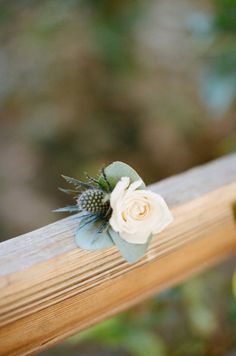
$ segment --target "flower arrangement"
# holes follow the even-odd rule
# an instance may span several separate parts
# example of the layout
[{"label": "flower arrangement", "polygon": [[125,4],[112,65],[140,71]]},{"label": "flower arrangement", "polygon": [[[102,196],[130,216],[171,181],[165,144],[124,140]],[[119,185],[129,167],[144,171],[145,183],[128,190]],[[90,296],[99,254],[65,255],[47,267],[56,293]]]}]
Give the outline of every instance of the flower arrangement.
[{"label": "flower arrangement", "polygon": [[139,260],[145,253],[153,235],[158,233],[164,229],[173,219],[172,215],[164,199],[159,195],[148,190],[145,186],[144,182],[134,169],[122,162],[117,161],[102,169],[98,178],[94,178],[87,175],[87,181],[85,182],[66,176],[62,176],[67,182],[74,185],[74,189],[59,189],[66,193],[73,194],[77,204],[54,210],[57,212],[63,212],[76,213],[79,219],[78,228],[75,235],[75,240],[78,247],[87,250],[95,250],[108,248],[114,245],[119,249],[121,254],[129,263],[133,263]]}]

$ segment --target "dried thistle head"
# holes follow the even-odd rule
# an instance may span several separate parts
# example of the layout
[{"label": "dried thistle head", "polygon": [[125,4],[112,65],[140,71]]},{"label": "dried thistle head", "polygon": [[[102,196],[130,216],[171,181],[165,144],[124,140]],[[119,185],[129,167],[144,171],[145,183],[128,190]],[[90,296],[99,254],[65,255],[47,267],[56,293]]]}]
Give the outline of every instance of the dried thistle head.
[{"label": "dried thistle head", "polygon": [[90,212],[101,215],[102,216],[106,215],[107,211],[109,210],[110,204],[108,200],[106,198],[106,193],[103,191],[99,189],[89,189],[87,190],[86,190],[78,197],[77,202],[79,209],[83,210],[84,211]]}]

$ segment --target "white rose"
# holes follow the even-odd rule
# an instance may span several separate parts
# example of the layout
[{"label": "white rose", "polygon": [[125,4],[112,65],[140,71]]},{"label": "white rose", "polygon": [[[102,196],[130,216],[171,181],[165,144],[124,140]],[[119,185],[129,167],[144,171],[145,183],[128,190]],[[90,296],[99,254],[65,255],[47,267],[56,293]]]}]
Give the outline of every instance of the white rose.
[{"label": "white rose", "polygon": [[118,232],[123,239],[130,243],[139,244],[145,244],[151,234],[155,234],[163,230],[173,219],[172,215],[164,199],[159,195],[147,190],[138,190],[142,182],[141,180],[131,183],[129,177],[122,177],[120,181],[116,185],[110,196],[110,202],[112,210],[112,214],[109,222],[114,231]]}]

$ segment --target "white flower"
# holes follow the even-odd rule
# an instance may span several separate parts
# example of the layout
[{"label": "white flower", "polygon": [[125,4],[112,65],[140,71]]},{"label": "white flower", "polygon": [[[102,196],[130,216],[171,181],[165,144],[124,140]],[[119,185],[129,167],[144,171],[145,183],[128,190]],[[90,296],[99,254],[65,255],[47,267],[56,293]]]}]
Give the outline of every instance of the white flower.
[{"label": "white flower", "polygon": [[120,181],[116,185],[110,196],[110,202],[112,210],[112,214],[109,222],[113,230],[119,233],[121,237],[129,243],[140,244],[145,244],[151,234],[155,234],[163,230],[173,219],[172,215],[164,199],[159,195],[151,191],[138,189],[142,183],[141,179],[130,184],[130,177],[122,177]]}]

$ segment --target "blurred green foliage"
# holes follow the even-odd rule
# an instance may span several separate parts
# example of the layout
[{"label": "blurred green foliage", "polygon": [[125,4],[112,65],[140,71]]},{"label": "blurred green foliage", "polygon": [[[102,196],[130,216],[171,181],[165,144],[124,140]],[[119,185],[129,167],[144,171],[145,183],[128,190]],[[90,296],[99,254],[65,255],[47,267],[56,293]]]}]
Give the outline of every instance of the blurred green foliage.
[{"label": "blurred green foliage", "polygon": [[77,344],[80,342],[87,342],[92,341],[110,348],[118,349],[122,347],[126,351],[138,356],[146,356],[147,354],[151,356],[161,355],[165,355],[165,343],[152,331],[150,326],[138,319],[138,323],[136,318],[123,314],[119,316],[101,323],[77,336],[68,339],[67,343]]},{"label": "blurred green foliage", "polygon": [[234,33],[236,36],[236,1],[234,0],[215,0],[215,18],[216,26],[218,30],[228,31]]},{"label": "blurred green foliage", "polygon": [[[236,96],[236,0],[214,0],[215,12],[212,17],[212,14],[205,18],[205,23],[209,23],[205,28],[204,36],[208,43],[208,48],[206,54],[207,63],[201,83],[203,99],[209,109],[213,111],[215,118],[220,118],[229,108],[235,100]],[[208,41],[210,36],[211,40]]]}]

